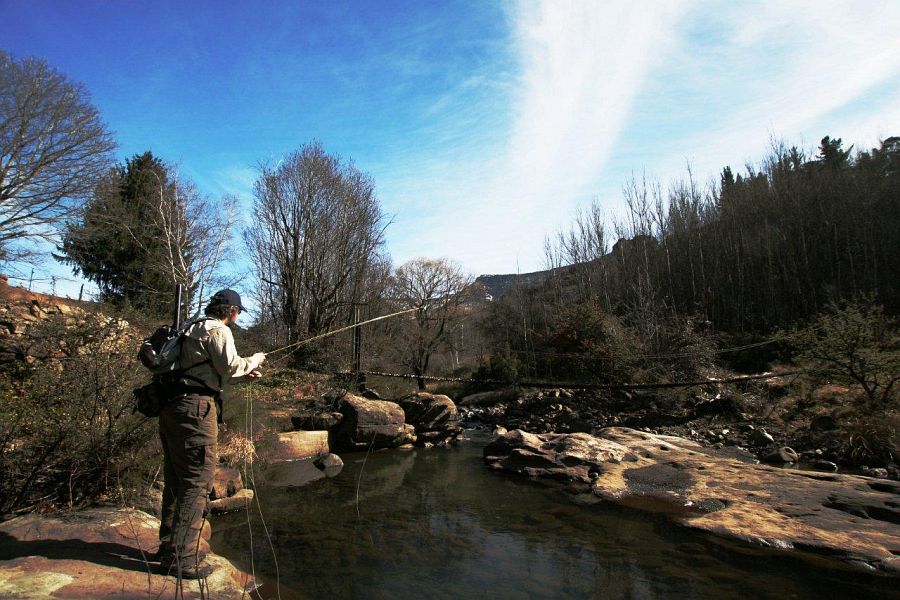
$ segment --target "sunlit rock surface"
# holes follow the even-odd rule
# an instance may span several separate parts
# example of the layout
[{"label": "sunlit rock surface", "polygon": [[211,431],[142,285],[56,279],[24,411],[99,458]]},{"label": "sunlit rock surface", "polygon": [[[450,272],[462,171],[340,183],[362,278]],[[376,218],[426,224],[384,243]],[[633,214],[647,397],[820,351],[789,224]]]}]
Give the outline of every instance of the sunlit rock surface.
[{"label": "sunlit rock surface", "polygon": [[266,458],[271,461],[292,460],[311,458],[329,452],[329,433],[325,431],[294,431],[278,434],[273,442],[270,451],[266,454]]},{"label": "sunlit rock surface", "polygon": [[462,429],[458,422],[459,414],[456,406],[452,399],[445,395],[437,395],[424,392],[418,392],[397,401],[405,414],[406,423],[414,426],[418,443],[446,441],[457,436]]},{"label": "sunlit rock surface", "polygon": [[399,405],[393,402],[378,400],[368,400],[345,392],[340,402],[339,411],[343,416],[342,420],[329,431],[329,445],[333,451],[365,451],[369,448],[375,449],[396,447],[416,440],[415,427],[406,423],[404,411]]},{"label": "sunlit rock surface", "polygon": [[255,494],[253,490],[244,488],[239,490],[230,496],[216,499],[210,501],[208,506],[209,510],[212,514],[220,514],[247,509],[253,501]]},{"label": "sunlit rock surface", "polygon": [[856,566],[866,566],[900,575],[900,482],[865,477],[784,469],[726,458],[689,440],[671,436],[656,435],[625,428],[605,428],[596,436],[580,433],[534,435],[516,429],[500,436],[483,450],[488,466],[532,476],[584,482],[600,498],[639,508],[666,512],[683,525],[730,539],[784,549],[797,549],[842,559]]},{"label": "sunlit rock surface", "polygon": [[[157,548],[159,520],[138,510],[105,507],[54,515],[25,515],[0,524],[0,597],[13,599],[76,598],[176,598],[176,577],[156,575],[156,563],[147,562]],[[225,559],[209,552],[206,560],[217,568],[207,580],[206,598],[239,598],[251,581],[250,576],[238,570]],[[183,598],[200,598],[200,584],[196,581],[182,581]]]}]

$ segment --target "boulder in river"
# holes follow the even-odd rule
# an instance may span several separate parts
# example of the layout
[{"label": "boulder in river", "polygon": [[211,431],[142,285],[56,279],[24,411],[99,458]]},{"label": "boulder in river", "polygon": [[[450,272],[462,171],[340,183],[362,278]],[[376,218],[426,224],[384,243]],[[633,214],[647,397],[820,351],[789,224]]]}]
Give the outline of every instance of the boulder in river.
[{"label": "boulder in river", "polygon": [[419,392],[401,399],[398,403],[405,413],[406,422],[415,428],[418,443],[445,441],[458,435],[462,429],[458,422],[459,414],[456,405],[448,396],[431,394],[426,392]]},{"label": "boulder in river", "polygon": [[343,417],[340,423],[329,431],[329,446],[336,451],[365,451],[369,448],[375,449],[396,447],[416,440],[415,427],[406,423],[403,409],[397,403],[380,400],[369,400],[347,393],[341,399],[339,410]]},{"label": "boulder in river", "polygon": [[269,458],[276,461],[283,460],[295,460],[314,457],[329,451],[329,435],[327,431],[292,431],[278,434],[272,446]]},{"label": "boulder in river", "polygon": [[518,430],[508,432],[484,448],[484,457],[489,466],[537,477],[546,477],[586,483],[594,495],[606,500],[643,509],[664,512],[683,525],[728,539],[782,549],[797,549],[839,559],[854,567],[864,566],[900,575],[900,483],[858,476],[795,470],[744,462],[722,455],[689,440],[622,428],[605,428],[595,436],[580,433],[535,435]]},{"label": "boulder in river", "polygon": [[309,413],[293,415],[291,417],[292,426],[296,430],[305,430],[309,431],[324,430],[329,430],[340,422],[344,416],[338,412],[319,412],[317,413]]},{"label": "boulder in river", "polygon": [[344,464],[342,459],[337,454],[327,453],[315,459],[313,465],[320,470],[328,477],[333,477],[339,474],[343,468]]},{"label": "boulder in river", "polygon": [[789,447],[782,447],[774,450],[762,458],[764,462],[772,464],[778,464],[795,463],[799,461],[799,456],[796,451]]},{"label": "boulder in river", "polygon": [[758,447],[762,447],[770,445],[774,445],[775,441],[773,437],[765,429],[759,428],[761,429],[755,429],[752,434],[752,443]]}]

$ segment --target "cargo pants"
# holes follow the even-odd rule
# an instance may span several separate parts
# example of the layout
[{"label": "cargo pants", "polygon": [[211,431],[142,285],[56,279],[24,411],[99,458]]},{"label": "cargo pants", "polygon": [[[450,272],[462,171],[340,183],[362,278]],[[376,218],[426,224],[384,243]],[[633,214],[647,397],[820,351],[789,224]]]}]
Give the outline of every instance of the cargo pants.
[{"label": "cargo pants", "polygon": [[164,487],[159,535],[161,547],[183,567],[194,566],[199,562],[198,553],[209,493],[217,462],[217,409],[214,397],[194,393],[168,402],[162,410],[159,419],[159,430],[164,456]]}]

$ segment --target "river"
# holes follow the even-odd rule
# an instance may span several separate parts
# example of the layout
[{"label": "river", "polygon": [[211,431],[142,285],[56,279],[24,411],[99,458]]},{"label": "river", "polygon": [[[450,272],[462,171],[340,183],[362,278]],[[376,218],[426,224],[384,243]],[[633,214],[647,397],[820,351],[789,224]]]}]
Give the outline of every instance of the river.
[{"label": "river", "polygon": [[317,480],[300,487],[283,484],[300,481],[312,466],[306,463],[256,473],[258,496],[278,563],[278,573],[256,506],[249,517],[241,512],[214,518],[212,548],[264,582],[259,592],[265,598],[303,598],[629,598],[855,598],[900,598],[897,579],[846,570],[837,563],[804,559],[792,553],[731,545],[668,523],[665,517],[593,502],[589,496],[487,469],[480,458],[486,438],[475,433],[472,441],[450,449],[395,451],[344,455],[345,467],[336,477]]}]

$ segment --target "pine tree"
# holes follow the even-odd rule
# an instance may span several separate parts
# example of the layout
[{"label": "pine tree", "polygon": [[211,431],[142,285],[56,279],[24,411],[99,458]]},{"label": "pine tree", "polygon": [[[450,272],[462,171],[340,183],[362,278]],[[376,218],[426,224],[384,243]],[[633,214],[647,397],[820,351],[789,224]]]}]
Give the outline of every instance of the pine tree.
[{"label": "pine tree", "polygon": [[168,312],[168,304],[162,301],[172,286],[165,274],[150,265],[160,264],[158,254],[165,251],[161,244],[162,232],[152,217],[158,198],[172,186],[164,163],[149,151],[126,160],[124,165],[115,166],[98,186],[86,205],[81,219],[70,223],[66,229],[61,249],[64,255],[56,257],[73,266],[73,270],[100,286],[102,301],[148,310],[155,314]]}]

